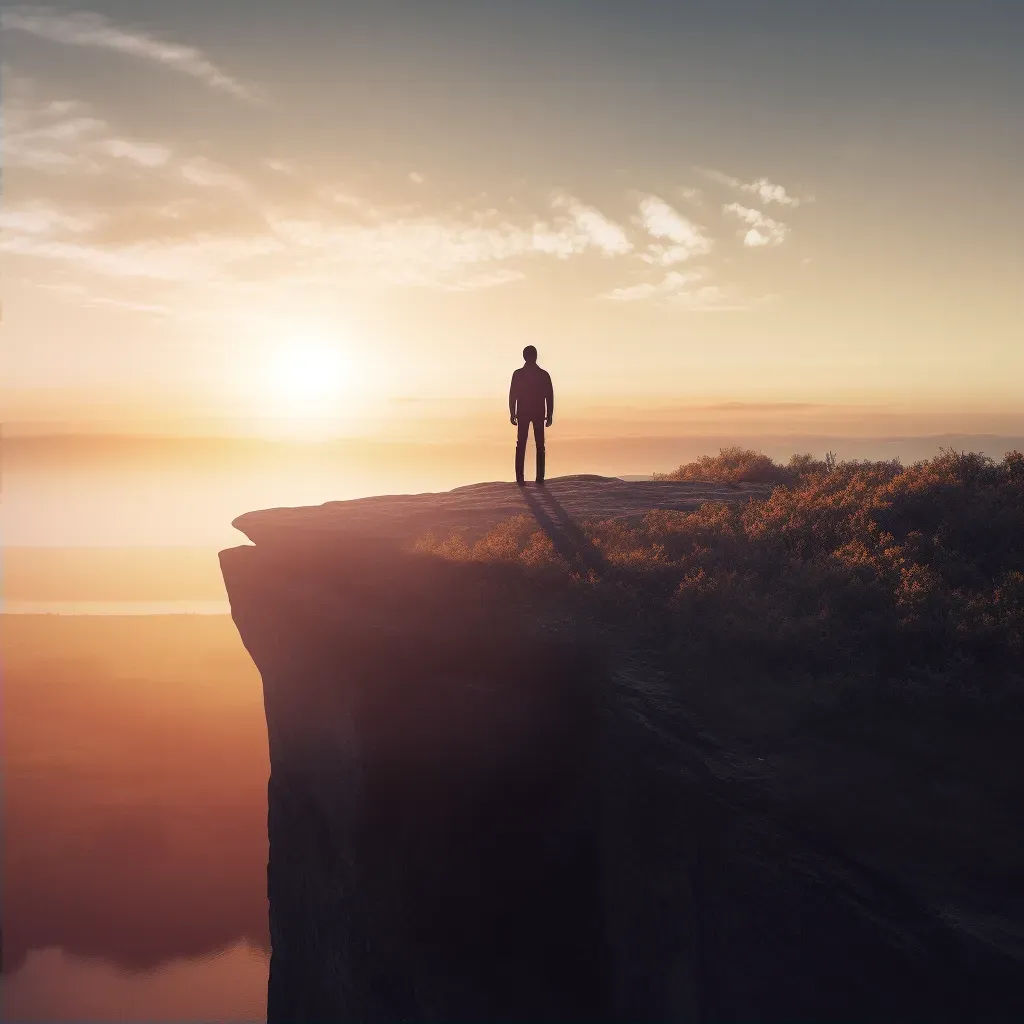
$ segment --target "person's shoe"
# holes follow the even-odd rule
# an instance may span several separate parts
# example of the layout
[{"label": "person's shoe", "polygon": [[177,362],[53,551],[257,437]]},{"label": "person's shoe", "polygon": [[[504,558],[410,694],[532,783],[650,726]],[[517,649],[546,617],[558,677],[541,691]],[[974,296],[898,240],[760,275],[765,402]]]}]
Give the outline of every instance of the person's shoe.
[{"label": "person's shoe", "polygon": [[542,479],[538,479],[536,482],[537,486],[541,486],[541,487],[545,486],[545,481]]},{"label": "person's shoe", "polygon": [[525,481],[520,479],[516,481],[517,486],[521,487],[525,487]]}]

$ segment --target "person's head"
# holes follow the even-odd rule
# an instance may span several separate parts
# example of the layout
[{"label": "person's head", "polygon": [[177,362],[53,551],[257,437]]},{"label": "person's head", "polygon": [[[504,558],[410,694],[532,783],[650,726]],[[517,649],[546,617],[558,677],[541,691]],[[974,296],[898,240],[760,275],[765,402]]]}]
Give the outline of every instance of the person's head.
[{"label": "person's head", "polygon": [[536,364],[538,357],[538,353],[536,347],[532,345],[526,346],[523,351],[523,355],[524,361],[528,364]]}]

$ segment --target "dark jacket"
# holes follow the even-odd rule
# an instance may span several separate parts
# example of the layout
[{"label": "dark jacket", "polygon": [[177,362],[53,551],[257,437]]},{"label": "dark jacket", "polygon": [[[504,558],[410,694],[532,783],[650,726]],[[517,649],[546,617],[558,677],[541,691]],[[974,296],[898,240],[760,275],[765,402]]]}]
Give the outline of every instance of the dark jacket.
[{"label": "dark jacket", "polygon": [[529,418],[549,418],[553,416],[553,387],[550,375],[535,364],[528,364],[513,372],[509,396],[509,408],[512,415]]}]

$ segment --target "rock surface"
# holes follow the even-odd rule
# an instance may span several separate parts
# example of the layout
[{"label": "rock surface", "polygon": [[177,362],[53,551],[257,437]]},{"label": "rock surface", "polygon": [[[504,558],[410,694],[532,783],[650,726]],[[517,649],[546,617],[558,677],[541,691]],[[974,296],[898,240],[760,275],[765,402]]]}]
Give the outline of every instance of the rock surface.
[{"label": "rock surface", "polygon": [[512,516],[531,512],[530,498],[545,490],[578,522],[637,516],[656,508],[692,510],[709,501],[739,502],[768,495],[770,486],[749,484],[731,485],[694,482],[660,481],[628,482],[615,478],[580,475],[553,479],[542,489],[531,483],[522,488],[506,482],[484,483],[433,494],[379,496],[299,508],[286,508],[249,512],[234,520],[233,525],[255,543],[279,541],[293,545],[300,536],[332,541],[356,534],[377,539],[405,539],[429,532],[444,534],[458,529],[481,533]]}]

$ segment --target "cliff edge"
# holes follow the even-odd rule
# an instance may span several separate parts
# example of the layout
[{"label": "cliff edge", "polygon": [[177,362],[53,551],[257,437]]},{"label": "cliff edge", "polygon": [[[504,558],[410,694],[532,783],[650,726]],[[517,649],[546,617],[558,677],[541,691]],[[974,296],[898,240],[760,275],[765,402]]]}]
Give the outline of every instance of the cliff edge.
[{"label": "cliff edge", "polygon": [[[580,528],[583,521],[638,517],[655,508],[692,509],[709,500],[740,502],[765,496],[767,488],[569,477],[540,488],[486,483],[441,494],[393,496],[245,514],[234,523],[253,543],[220,553],[233,619],[262,676],[270,746],[268,891],[273,944],[267,1020],[665,1020],[958,1017],[985,1009],[945,932],[885,883],[838,853],[815,846],[773,814],[759,792],[758,765],[705,731],[665,682],[656,639],[643,621],[609,621],[601,591],[617,581]],[[521,564],[445,558],[420,542],[425,535],[477,537],[516,516],[532,516],[580,585],[550,588]]]}]

